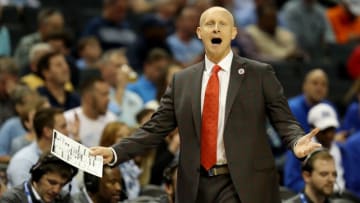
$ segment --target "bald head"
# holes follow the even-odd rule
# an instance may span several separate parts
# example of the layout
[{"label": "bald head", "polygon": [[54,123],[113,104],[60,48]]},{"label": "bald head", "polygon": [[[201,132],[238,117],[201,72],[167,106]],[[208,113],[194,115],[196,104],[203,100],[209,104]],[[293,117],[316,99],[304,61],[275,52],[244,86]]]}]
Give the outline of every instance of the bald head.
[{"label": "bald head", "polygon": [[237,33],[237,29],[234,25],[234,19],[232,15],[229,11],[222,7],[211,7],[203,12],[200,18],[200,24],[197,30],[197,34],[198,38],[202,40],[205,48],[205,53],[209,60],[214,63],[218,63],[230,53],[231,49],[231,40],[235,39]]},{"label": "bald head", "polygon": [[321,101],[327,96],[328,88],[328,81],[327,74],[321,69],[314,69],[309,72],[305,77],[303,88],[304,94],[308,102],[312,105],[316,104]]},{"label": "bald head", "polygon": [[227,15],[228,19],[229,17],[230,23],[233,27],[235,25],[234,23],[234,19],[232,14],[226,9],[222,7],[214,6],[216,7],[212,7],[206,10],[202,13],[199,21],[199,25],[202,26],[205,21],[206,17],[210,15],[210,17],[213,13],[217,12],[221,12],[225,14],[223,15]]},{"label": "bald head", "polygon": [[305,81],[303,82],[306,82],[314,78],[319,78],[319,77],[324,79],[327,80],[327,75],[322,69],[318,68],[316,69],[314,69],[308,72],[305,77]]}]

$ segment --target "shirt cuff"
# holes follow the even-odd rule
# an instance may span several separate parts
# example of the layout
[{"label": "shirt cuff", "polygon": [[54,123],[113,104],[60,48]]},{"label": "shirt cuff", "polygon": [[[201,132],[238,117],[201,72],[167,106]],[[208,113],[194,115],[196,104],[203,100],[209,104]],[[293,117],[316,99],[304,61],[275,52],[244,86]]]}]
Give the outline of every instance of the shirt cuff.
[{"label": "shirt cuff", "polygon": [[115,166],[115,165],[117,162],[117,155],[114,149],[111,147],[111,148],[113,155],[113,160],[109,163],[107,164],[111,167]]}]

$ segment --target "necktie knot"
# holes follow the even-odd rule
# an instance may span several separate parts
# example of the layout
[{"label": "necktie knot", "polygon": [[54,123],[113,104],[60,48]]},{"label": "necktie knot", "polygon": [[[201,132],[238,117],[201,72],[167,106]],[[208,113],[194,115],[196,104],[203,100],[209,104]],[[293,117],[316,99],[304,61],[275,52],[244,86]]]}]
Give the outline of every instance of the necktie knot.
[{"label": "necktie knot", "polygon": [[218,65],[214,65],[212,71],[212,73],[217,74],[221,69],[222,68]]}]

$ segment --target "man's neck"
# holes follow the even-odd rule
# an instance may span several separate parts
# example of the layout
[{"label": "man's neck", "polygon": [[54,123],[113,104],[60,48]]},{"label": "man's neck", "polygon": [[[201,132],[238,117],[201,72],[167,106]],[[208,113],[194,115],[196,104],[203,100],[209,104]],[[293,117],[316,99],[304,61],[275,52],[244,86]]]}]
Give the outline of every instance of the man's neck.
[{"label": "man's neck", "polygon": [[96,112],[91,106],[86,104],[85,102],[81,107],[83,112],[86,117],[90,119],[95,120],[99,117],[99,114],[97,113]]},{"label": "man's neck", "polygon": [[49,142],[48,141],[46,138],[40,138],[37,142],[37,144],[41,152],[45,152],[50,150],[51,143]]},{"label": "man's neck", "polygon": [[66,98],[65,93],[64,84],[57,84],[49,82],[46,82],[45,85],[48,90],[55,99],[61,104],[65,103]]},{"label": "man's neck", "polygon": [[309,187],[311,186],[306,186],[305,189],[305,193],[308,198],[314,203],[324,203],[326,199],[326,197],[324,195],[316,193],[316,192]]}]

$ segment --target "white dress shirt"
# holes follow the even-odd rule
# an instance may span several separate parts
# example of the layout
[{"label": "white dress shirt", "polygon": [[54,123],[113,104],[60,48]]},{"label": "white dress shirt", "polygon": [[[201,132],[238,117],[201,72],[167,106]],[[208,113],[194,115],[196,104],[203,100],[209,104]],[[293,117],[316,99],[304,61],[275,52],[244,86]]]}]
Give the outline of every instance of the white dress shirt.
[{"label": "white dress shirt", "polygon": [[[234,52],[230,51],[225,58],[221,60],[218,64],[222,69],[218,72],[219,84],[219,111],[218,125],[217,148],[217,160],[216,164],[219,165],[227,164],[227,161],[224,147],[223,134],[224,130],[225,112],[226,103],[228,87],[229,85],[231,65],[233,57],[233,53]],[[201,97],[201,113],[203,109],[204,99],[207,84],[210,77],[212,69],[215,64],[208,59],[205,54],[205,68],[202,80]]]}]

